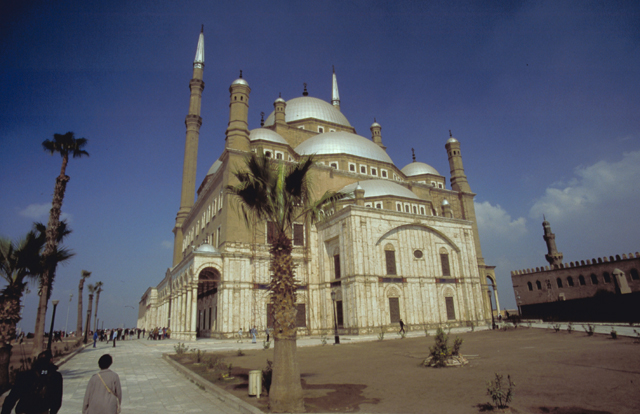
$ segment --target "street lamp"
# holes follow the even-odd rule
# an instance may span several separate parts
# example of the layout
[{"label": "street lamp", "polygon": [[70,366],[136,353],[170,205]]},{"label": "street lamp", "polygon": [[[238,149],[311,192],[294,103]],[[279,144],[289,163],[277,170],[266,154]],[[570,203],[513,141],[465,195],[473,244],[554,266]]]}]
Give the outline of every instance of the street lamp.
[{"label": "street lamp", "polygon": [[71,293],[69,299],[68,309],[66,322],[65,327],[65,335],[69,336],[68,335],[68,322],[69,314],[70,304],[72,300],[73,296],[73,293]]},{"label": "street lamp", "polygon": [[56,308],[59,302],[59,300],[53,300],[52,302],[53,306],[53,310],[52,315],[50,330],[48,341],[47,350],[51,350],[53,332],[55,316],[56,312]]},{"label": "street lamp", "polygon": [[334,330],[335,340],[334,345],[336,344],[340,344],[340,341],[338,333],[337,315],[336,310],[336,303],[335,298],[336,300],[336,293],[332,289],[331,293],[331,297],[333,305],[334,323]]}]

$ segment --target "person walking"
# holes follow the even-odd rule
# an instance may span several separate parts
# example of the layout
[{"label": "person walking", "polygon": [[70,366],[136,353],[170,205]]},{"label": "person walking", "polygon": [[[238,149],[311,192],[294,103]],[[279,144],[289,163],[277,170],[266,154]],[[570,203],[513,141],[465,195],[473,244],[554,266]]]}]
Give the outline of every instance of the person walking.
[{"label": "person walking", "polygon": [[52,358],[52,354],[50,350],[44,350],[38,357],[30,370],[18,373],[15,384],[6,398],[3,404],[1,414],[10,414],[17,402],[16,413],[23,414],[40,414],[44,413],[55,414],[59,411],[62,402],[63,388],[63,381],[62,376],[58,371],[58,367],[51,362]]},{"label": "person walking", "polygon": [[402,319],[399,320],[400,328],[399,334],[400,332],[405,333],[404,325],[405,327],[405,325]]},{"label": "person walking", "polygon": [[94,331],[93,338],[93,345],[94,349],[96,347],[96,343],[98,338],[98,331],[96,331],[98,330]]},{"label": "person walking", "polygon": [[114,347],[116,347],[116,340],[118,335],[118,331],[114,329],[112,333],[113,348]]},{"label": "person walking", "polygon": [[98,364],[101,371],[93,375],[89,381],[85,394],[82,411],[83,414],[118,414],[121,410],[122,393],[121,386],[118,374],[109,369],[113,361],[108,353],[99,358]]},{"label": "person walking", "polygon": [[257,331],[255,326],[252,327],[250,331],[252,336],[252,343],[256,344],[256,337]]},{"label": "person walking", "polygon": [[268,327],[265,328],[266,338],[266,342],[269,342],[270,336],[270,331]]}]

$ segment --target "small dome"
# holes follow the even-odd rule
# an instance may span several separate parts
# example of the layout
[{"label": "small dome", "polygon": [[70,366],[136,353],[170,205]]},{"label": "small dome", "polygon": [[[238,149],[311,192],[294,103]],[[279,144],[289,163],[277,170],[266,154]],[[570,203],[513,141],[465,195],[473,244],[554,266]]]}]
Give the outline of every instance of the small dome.
[{"label": "small dome", "polygon": [[319,155],[338,154],[346,154],[383,162],[393,164],[392,160],[384,150],[370,140],[352,133],[340,131],[319,134],[301,143],[295,150],[299,155],[310,155],[315,154]]},{"label": "small dome", "polygon": [[231,84],[234,85],[244,85],[249,86],[247,81],[242,78],[238,78]]},{"label": "small dome", "polygon": [[219,160],[216,160],[212,165],[209,170],[207,174],[207,176],[210,175],[212,175],[216,173],[222,164],[223,163]]},{"label": "small dome", "polygon": [[450,204],[449,203],[446,199],[444,200],[443,200],[441,204],[442,206],[446,206]]},{"label": "small dome", "polygon": [[262,140],[266,141],[279,143],[283,144],[288,145],[288,143],[282,136],[275,132],[269,129],[265,128],[258,128],[250,131],[250,141]]},{"label": "small dome", "polygon": [[371,128],[377,127],[381,127],[381,125],[379,123],[375,122],[371,125],[370,129]]},{"label": "small dome", "polygon": [[[333,123],[344,126],[351,127],[350,123],[342,113],[331,104],[320,99],[306,96],[291,99],[286,102],[285,122],[289,123],[295,121],[308,118],[312,118]],[[274,125],[275,119],[275,115],[273,111],[265,121],[265,126],[269,126]]]},{"label": "small dome", "polygon": [[358,190],[363,190],[359,183],[360,182],[358,182],[355,188],[356,192]]},{"label": "small dome", "polygon": [[282,102],[286,103],[286,102],[283,98],[279,97],[274,101],[274,103],[278,103]]},{"label": "small dome", "polygon": [[195,250],[195,253],[214,253],[219,254],[220,252],[215,248],[209,244],[204,243]]},{"label": "small dome", "polygon": [[453,137],[450,137],[447,141],[447,143],[458,143],[459,141]]},{"label": "small dome", "polygon": [[434,168],[426,163],[418,162],[412,162],[404,167],[401,171],[403,173],[408,177],[418,176],[424,174],[440,175],[438,171]]},{"label": "small dome", "polygon": [[[358,186],[365,191],[365,198],[391,196],[415,199],[420,199],[417,195],[407,188],[399,184],[389,180],[372,179],[350,184],[339,191],[348,194],[353,193]],[[349,196],[348,198],[353,198],[353,196]]]}]

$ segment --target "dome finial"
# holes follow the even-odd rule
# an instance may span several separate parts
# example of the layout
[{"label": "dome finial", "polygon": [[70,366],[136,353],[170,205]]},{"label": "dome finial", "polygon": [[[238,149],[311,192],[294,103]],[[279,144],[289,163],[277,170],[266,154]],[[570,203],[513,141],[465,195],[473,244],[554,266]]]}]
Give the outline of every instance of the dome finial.
[{"label": "dome finial", "polygon": [[204,26],[202,23],[201,28],[201,33],[203,33]]},{"label": "dome finial", "polygon": [[264,112],[259,113],[261,114],[261,119],[260,126],[263,127],[264,125],[264,114],[265,116]]},{"label": "dome finial", "polygon": [[241,72],[239,74],[239,78],[243,78],[242,71],[243,70],[238,71]]},{"label": "dome finial", "polygon": [[307,85],[307,83],[303,83],[304,88],[303,92],[303,96],[308,96]]},{"label": "dome finial", "polygon": [[412,154],[413,163],[414,162],[416,162],[416,160],[414,148],[411,148]]},{"label": "dome finial", "polygon": [[449,131],[450,135],[450,137],[452,137],[452,133],[450,129]]},{"label": "dome finial", "polygon": [[279,92],[279,96],[281,99],[281,92]]}]

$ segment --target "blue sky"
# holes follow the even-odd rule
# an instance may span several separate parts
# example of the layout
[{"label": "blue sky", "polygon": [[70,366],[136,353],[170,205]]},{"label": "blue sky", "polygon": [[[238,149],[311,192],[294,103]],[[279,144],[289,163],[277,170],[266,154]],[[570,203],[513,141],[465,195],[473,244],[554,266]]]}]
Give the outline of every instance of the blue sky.
[{"label": "blue sky", "polygon": [[[268,115],[279,92],[286,100],[299,96],[306,81],[310,95],[330,101],[332,64],[338,76],[342,110],[359,134],[368,137],[374,116],[382,126],[382,138],[392,159],[399,169],[411,161],[411,152],[449,178],[449,169],[444,145],[450,130],[461,143],[465,170],[476,199],[484,259],[496,267],[502,307],[515,307],[509,271],[545,265],[541,221],[546,213],[566,262],[639,251],[640,229],[636,210],[640,200],[640,3],[633,1],[561,1],[557,2],[409,1],[215,1],[117,1],[1,2],[0,27],[0,234],[13,238],[26,234],[34,220],[46,221],[60,158],[44,154],[40,142],[67,131],[88,139],[89,158],[71,160],[67,172],[71,178],[62,209],[74,231],[66,243],[77,255],[58,271],[52,298],[61,300],[55,329],[65,329],[69,294],[73,292],[68,326],[75,327],[77,286],[82,268],[94,272],[87,283],[104,282],[99,315],[105,326],[135,325],[139,298],[149,286],[158,284],[171,264],[172,229],[179,203],[189,83],[200,25],[204,23],[206,57],[197,183],[224,149],[224,133],[228,120],[228,87],[241,68],[251,87],[250,128],[259,127],[260,111]],[[25,300],[23,329],[33,330],[37,297],[33,287]]]}]

